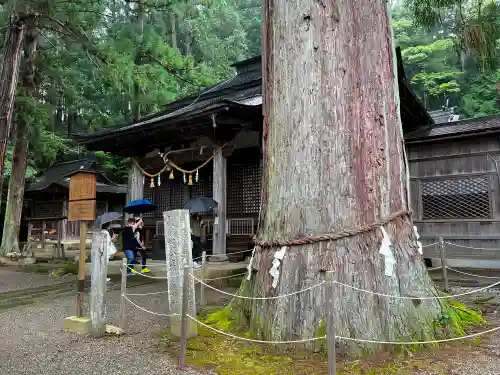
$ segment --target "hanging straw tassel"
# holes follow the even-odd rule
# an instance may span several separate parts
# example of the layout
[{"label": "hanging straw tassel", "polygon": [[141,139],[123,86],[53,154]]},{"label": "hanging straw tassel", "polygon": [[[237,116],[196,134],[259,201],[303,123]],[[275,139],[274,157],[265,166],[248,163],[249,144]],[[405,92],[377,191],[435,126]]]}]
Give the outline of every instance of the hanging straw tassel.
[{"label": "hanging straw tassel", "polygon": [[174,172],[172,169],[169,176],[170,181],[171,180],[175,179],[174,178]]},{"label": "hanging straw tassel", "polygon": [[189,175],[189,180],[188,185],[191,186],[193,185],[193,181],[192,174]]},{"label": "hanging straw tassel", "polygon": [[150,182],[150,187],[153,188],[155,187],[154,180],[154,179],[152,176]]}]

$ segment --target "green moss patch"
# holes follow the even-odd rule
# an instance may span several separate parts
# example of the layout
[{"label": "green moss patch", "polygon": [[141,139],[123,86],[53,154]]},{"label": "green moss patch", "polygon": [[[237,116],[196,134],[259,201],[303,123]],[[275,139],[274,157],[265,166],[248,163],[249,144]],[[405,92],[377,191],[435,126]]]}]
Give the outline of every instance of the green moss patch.
[{"label": "green moss patch", "polygon": [[[328,371],[326,353],[313,353],[302,349],[289,347],[285,348],[268,345],[258,345],[231,339],[216,333],[204,327],[199,327],[199,336],[188,341],[187,350],[187,365],[200,369],[209,369],[218,375],[326,375]],[[409,359],[387,360],[337,361],[337,375],[409,375],[418,374],[424,371],[430,374],[441,375],[448,374],[448,368],[445,363],[433,362],[426,358],[413,358]],[[166,335],[167,351],[176,357],[180,351],[178,341],[169,339]],[[225,323],[218,323],[217,328],[232,326]],[[239,336],[249,336],[240,331]]]},{"label": "green moss patch", "polygon": [[[210,369],[218,375],[326,375],[328,371],[325,344],[324,340],[318,342],[321,349],[315,352],[305,350],[302,346],[282,345],[263,345],[235,340],[199,325],[198,337],[188,341],[187,363],[195,368]],[[437,375],[448,374],[450,365],[445,362],[446,352],[452,350],[455,357],[457,348],[462,342],[456,342],[454,346],[446,346],[436,349],[437,345],[428,345],[418,344],[411,347],[405,346],[396,346],[388,347],[392,352],[369,356],[357,361],[337,360],[337,375],[411,375],[425,373]],[[466,335],[468,330],[474,327],[483,326],[487,323],[480,313],[453,299],[442,299],[441,304],[441,316],[433,323],[428,324],[428,332],[416,332],[414,341],[423,341],[448,338]],[[249,315],[243,300],[233,301],[227,307],[218,310],[207,309],[207,314],[199,319],[216,329],[231,333],[241,337],[254,338],[248,331],[248,321]],[[179,342],[164,335],[168,352],[175,356],[179,354]],[[326,326],[322,320],[316,330],[316,336],[320,337],[326,335]],[[248,289],[244,282],[238,292],[242,295],[247,295]],[[466,342],[470,349],[471,341]]]}]

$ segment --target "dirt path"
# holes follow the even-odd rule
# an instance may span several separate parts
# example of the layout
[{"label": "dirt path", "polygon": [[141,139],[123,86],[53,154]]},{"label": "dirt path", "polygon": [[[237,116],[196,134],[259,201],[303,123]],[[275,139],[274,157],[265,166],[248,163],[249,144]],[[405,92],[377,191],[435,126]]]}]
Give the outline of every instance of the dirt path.
[{"label": "dirt path", "polygon": [[[74,314],[75,296],[71,295],[46,299],[31,305],[11,308],[0,312],[0,370],[27,375],[57,375],[126,374],[199,375],[199,372],[192,370],[181,372],[176,369],[176,361],[168,356],[161,348],[158,332],[167,331],[168,325],[167,318],[148,314],[131,306],[127,306],[127,334],[120,337],[107,337],[103,339],[93,339],[89,336],[65,332],[62,328],[64,318]],[[145,297],[134,297],[134,301],[149,310],[162,313],[166,312],[166,302],[164,294]],[[110,324],[117,323],[120,294],[119,290],[111,290],[106,297],[107,318]],[[164,290],[164,281],[132,288],[133,293],[155,292]],[[0,272],[0,277],[7,274]]]}]

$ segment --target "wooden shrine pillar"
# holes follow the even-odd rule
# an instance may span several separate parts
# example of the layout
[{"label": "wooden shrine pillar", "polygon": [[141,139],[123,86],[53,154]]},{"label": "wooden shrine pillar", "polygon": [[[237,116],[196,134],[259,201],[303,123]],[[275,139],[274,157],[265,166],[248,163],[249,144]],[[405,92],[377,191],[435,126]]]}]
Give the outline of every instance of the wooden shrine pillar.
[{"label": "wooden shrine pillar", "polygon": [[[144,177],[139,169],[136,164],[132,162],[131,165],[128,176],[127,192],[126,199],[126,203],[134,200],[143,199],[144,193]],[[125,214],[124,216],[125,220],[131,215]]]},{"label": "wooden shrine pillar", "polygon": [[226,252],[226,230],[227,214],[226,210],[227,188],[227,159],[223,156],[222,152],[218,152],[213,159],[213,199],[218,203],[218,207],[215,213],[216,215],[214,225],[212,257],[210,257],[210,261],[219,262],[229,261]]}]

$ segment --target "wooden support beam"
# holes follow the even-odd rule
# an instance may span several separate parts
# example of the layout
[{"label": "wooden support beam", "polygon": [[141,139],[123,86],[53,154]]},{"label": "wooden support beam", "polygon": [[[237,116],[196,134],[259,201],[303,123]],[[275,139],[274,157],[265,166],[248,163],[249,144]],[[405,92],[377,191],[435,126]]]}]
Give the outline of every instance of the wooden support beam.
[{"label": "wooden support beam", "polygon": [[[129,172],[128,179],[128,186],[126,199],[127,203],[134,200],[143,199],[144,189],[144,177],[138,167],[132,162]],[[124,215],[126,220],[130,215]]]},{"label": "wooden support beam", "polygon": [[227,160],[219,151],[213,160],[213,198],[218,204],[214,225],[213,246],[213,255],[210,259],[210,261],[221,262],[229,260],[226,254],[226,224],[227,218],[226,205],[227,191],[226,193],[227,185]]}]

